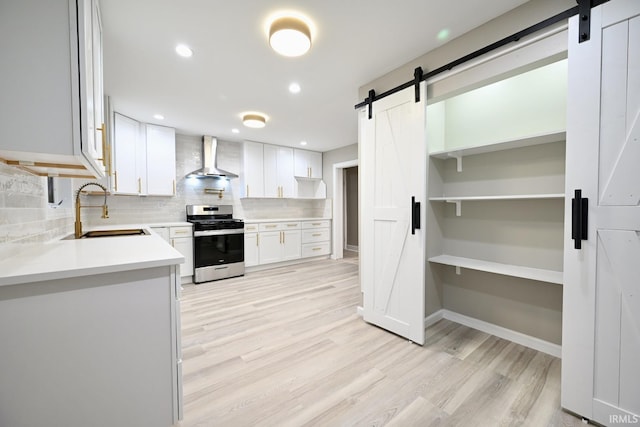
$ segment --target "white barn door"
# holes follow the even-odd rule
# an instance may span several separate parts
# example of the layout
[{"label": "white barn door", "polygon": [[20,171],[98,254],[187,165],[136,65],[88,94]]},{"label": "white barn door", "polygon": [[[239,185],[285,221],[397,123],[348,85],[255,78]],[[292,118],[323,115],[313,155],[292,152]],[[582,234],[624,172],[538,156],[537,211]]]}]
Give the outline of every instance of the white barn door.
[{"label": "white barn door", "polygon": [[640,425],[640,0],[613,0],[592,10],[591,40],[578,44],[577,16],[570,21],[569,42],[569,106],[568,115],[566,189],[567,193],[566,224],[572,224],[574,189],[582,189],[582,198],[588,198],[588,215],[587,240],[581,242],[582,249],[576,249],[570,235],[572,227],[566,226],[563,313],[562,407],[605,425]]},{"label": "white barn door", "polygon": [[424,228],[425,216],[427,155],[425,125],[425,84],[421,83],[421,102],[415,103],[415,91],[412,87],[377,101],[373,105],[373,115],[370,120],[366,111],[360,113],[360,155],[361,213],[362,227],[360,251],[362,288],[364,295],[364,320],[388,330],[422,345],[425,337],[424,325],[425,289],[425,237]]}]

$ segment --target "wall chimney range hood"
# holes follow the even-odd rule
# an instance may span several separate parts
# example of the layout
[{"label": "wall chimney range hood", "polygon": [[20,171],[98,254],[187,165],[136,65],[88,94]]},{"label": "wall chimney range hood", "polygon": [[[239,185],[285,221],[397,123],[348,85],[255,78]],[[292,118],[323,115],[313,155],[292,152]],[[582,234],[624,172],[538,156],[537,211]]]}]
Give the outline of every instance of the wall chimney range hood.
[{"label": "wall chimney range hood", "polygon": [[234,173],[217,168],[217,138],[210,136],[203,136],[203,151],[202,155],[203,161],[203,167],[188,174],[187,177],[206,178],[236,178],[239,176]]}]

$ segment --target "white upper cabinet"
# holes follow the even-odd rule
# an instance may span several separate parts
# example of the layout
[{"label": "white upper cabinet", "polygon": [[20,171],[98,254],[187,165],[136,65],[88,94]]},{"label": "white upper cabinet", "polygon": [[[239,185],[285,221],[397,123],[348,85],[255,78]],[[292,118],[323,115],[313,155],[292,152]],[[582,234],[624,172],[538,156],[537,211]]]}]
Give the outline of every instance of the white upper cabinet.
[{"label": "white upper cabinet", "polygon": [[294,196],[293,157],[293,148],[264,144],[263,150],[264,180],[264,196],[271,198],[285,198]]},{"label": "white upper cabinet", "polygon": [[264,197],[264,187],[263,144],[255,142],[245,141],[243,145],[243,158],[244,168],[243,172],[244,186],[244,197]]},{"label": "white upper cabinet", "polygon": [[161,126],[146,124],[146,162],[147,194],[170,196],[175,195],[176,191],[175,135],[175,129]]},{"label": "white upper cabinet", "polygon": [[102,34],[99,8],[96,0],[68,1],[41,0],[34,2],[4,2],[0,16],[0,37],[3,55],[7,59],[0,62],[0,109],[3,119],[0,128],[0,157],[12,164],[21,164],[37,174],[92,178],[105,176],[105,165],[107,161],[103,159],[103,139],[100,129],[104,121],[102,83]]},{"label": "white upper cabinet", "polygon": [[175,130],[171,128],[144,124],[115,112],[114,118],[113,175],[111,189],[115,194],[171,196],[175,194],[175,180],[176,176],[175,155]]},{"label": "white upper cabinet", "polygon": [[146,168],[146,162],[138,161],[144,158],[145,149],[144,136],[139,122],[123,115],[115,113],[113,130],[114,134],[113,157],[113,178],[111,184],[111,191],[116,194],[140,194],[142,182],[140,178]]},{"label": "white upper cabinet", "polygon": [[305,150],[294,149],[294,174],[296,178],[322,179],[322,153]]}]

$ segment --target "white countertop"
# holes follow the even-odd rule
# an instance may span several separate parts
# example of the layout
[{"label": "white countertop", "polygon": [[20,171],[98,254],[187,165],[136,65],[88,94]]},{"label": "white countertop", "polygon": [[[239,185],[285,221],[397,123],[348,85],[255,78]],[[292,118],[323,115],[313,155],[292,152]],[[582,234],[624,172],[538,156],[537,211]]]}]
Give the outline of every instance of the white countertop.
[{"label": "white countertop", "polygon": [[[61,240],[55,240],[44,243],[20,244],[21,243],[0,245],[0,286],[14,285],[49,280],[134,270],[178,264],[184,263],[184,257],[156,233],[152,232],[148,235],[125,236]],[[123,225],[104,227],[97,227],[94,229],[140,228],[149,229],[148,225]]]},{"label": "white countertop", "polygon": [[255,219],[244,219],[244,223],[259,223],[276,222],[299,221],[308,221],[331,220],[331,218],[313,217],[306,217],[302,218],[277,218]]}]

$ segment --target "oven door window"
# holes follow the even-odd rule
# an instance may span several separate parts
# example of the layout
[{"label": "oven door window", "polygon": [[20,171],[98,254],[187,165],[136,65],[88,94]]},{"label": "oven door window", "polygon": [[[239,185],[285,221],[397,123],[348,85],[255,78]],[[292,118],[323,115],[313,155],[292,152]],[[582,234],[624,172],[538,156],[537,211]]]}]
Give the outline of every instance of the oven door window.
[{"label": "oven door window", "polygon": [[205,236],[201,236],[194,238],[195,268],[211,266],[234,263],[244,261],[244,234],[231,234],[229,235]]}]

